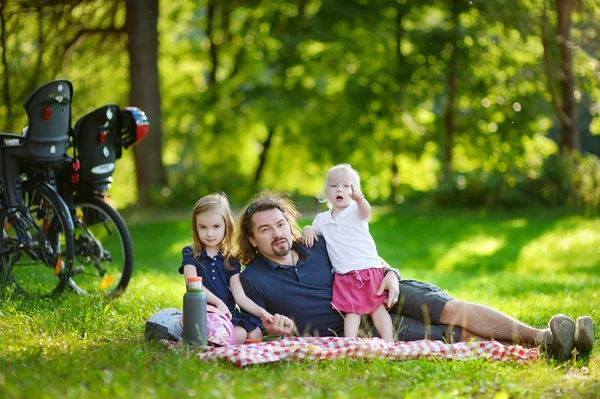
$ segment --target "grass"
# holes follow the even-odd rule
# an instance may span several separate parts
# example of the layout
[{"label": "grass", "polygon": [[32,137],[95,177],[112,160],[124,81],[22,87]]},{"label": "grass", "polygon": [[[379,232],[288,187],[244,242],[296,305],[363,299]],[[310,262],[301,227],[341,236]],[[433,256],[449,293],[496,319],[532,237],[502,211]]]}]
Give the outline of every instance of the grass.
[{"label": "grass", "polygon": [[[184,290],[182,277],[177,273],[181,249],[189,240],[189,221],[185,219],[130,223],[136,256],[134,276],[125,294],[116,301],[108,302],[67,293],[54,300],[27,301],[17,297],[4,298],[0,306],[0,398],[109,397],[297,398],[432,397],[599,397],[600,391],[599,328],[595,330],[596,347],[590,356],[559,364],[545,357],[532,364],[498,363],[483,361],[335,361],[279,363],[239,368],[227,363],[201,363],[192,352],[171,352],[159,344],[143,340],[144,321],[157,310],[168,307],[181,307]],[[525,322],[540,327],[545,326],[552,315],[561,312],[573,317],[589,313],[600,326],[600,220],[566,211],[540,211],[496,212],[457,210],[423,210],[413,207],[402,207],[395,211],[383,210],[374,216],[371,226],[380,254],[393,265],[399,267],[403,275],[438,284],[457,298],[485,303]]]}]

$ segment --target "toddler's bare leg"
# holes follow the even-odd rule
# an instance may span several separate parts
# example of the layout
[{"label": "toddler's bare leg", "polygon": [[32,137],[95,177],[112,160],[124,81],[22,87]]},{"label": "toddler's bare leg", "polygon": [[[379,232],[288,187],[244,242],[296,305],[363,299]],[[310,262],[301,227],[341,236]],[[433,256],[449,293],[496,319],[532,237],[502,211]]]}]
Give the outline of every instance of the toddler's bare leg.
[{"label": "toddler's bare leg", "polygon": [[358,333],[359,328],[361,319],[361,315],[352,313],[346,313],[344,320],[344,333],[345,337],[356,337]]},{"label": "toddler's bare leg", "polygon": [[393,326],[391,318],[386,308],[381,304],[371,315],[372,320],[381,338],[388,342],[394,342],[393,330]]}]

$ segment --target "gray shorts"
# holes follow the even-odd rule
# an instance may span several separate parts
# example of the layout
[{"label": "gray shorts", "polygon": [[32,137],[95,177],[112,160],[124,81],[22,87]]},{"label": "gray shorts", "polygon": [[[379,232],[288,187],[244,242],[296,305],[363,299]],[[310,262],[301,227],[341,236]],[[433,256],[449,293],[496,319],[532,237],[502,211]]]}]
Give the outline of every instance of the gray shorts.
[{"label": "gray shorts", "polygon": [[440,324],[441,313],[446,303],[454,298],[435,285],[410,279],[403,279],[399,281],[400,297],[398,303],[388,310],[394,322],[396,340],[402,341],[411,341],[424,339],[443,340],[447,342],[457,342],[460,338],[462,328]]},{"label": "gray shorts", "polygon": [[[399,281],[400,297],[398,304],[388,309],[394,325],[394,335],[396,341],[413,341],[425,339],[439,340],[451,343],[459,341],[462,331],[461,327],[440,324],[441,313],[446,303],[454,298],[435,285],[410,279],[403,279]],[[363,316],[363,329],[360,335],[369,336],[379,336],[369,317]]]},{"label": "gray shorts", "polygon": [[391,314],[397,314],[410,317],[434,325],[440,324],[440,319],[442,311],[446,303],[454,298],[435,285],[411,279],[401,279],[399,283],[400,294],[398,304],[389,309]]}]

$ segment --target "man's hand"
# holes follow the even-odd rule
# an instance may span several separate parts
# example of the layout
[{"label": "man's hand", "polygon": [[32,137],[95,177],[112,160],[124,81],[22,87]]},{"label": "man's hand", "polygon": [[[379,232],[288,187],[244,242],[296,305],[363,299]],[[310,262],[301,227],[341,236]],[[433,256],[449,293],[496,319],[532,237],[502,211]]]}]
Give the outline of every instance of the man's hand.
[{"label": "man's hand", "polygon": [[294,327],[292,320],[285,316],[276,313],[273,317],[273,322],[269,322],[268,318],[262,318],[262,322],[264,327],[270,335],[290,335]]},{"label": "man's hand", "polygon": [[317,235],[316,234],[314,230],[311,226],[305,226],[303,230],[302,237],[302,241],[304,245],[308,248],[312,247],[314,243],[314,241],[318,241]]},{"label": "man's hand", "polygon": [[388,297],[385,303],[388,309],[394,305],[398,302],[399,294],[399,282],[397,277],[395,273],[390,273],[386,274],[381,284],[379,289],[375,295],[379,296],[383,295],[384,291],[388,291]]},{"label": "man's hand", "polygon": [[350,196],[351,199],[358,203],[364,199],[364,196],[360,189],[355,189],[354,185],[352,183],[351,185],[351,189],[352,191],[349,196]]}]

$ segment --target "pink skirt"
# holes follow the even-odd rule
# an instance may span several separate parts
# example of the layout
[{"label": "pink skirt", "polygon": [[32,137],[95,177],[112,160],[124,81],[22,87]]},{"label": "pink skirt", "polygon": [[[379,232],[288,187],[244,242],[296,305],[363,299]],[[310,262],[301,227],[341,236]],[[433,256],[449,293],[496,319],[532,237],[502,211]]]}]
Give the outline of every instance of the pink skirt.
[{"label": "pink skirt", "polygon": [[367,269],[354,271],[344,274],[335,273],[334,279],[332,301],[332,308],[346,313],[363,314],[369,314],[375,311],[387,298],[387,290],[380,296],[375,295],[380,286],[384,276],[382,268],[371,268]]}]

